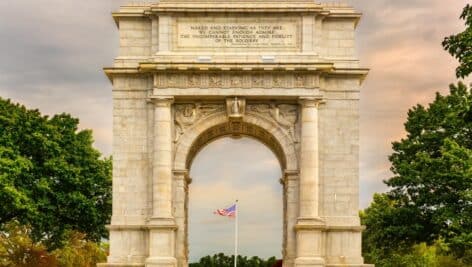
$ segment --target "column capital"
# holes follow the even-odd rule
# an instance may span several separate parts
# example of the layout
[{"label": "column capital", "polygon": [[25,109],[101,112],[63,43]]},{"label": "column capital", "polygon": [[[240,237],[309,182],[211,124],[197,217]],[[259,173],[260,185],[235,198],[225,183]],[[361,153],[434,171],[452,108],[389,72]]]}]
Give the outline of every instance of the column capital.
[{"label": "column capital", "polygon": [[323,97],[323,96],[319,95],[321,96],[305,97],[300,97],[298,100],[299,104],[300,104],[304,107],[314,107],[318,108],[320,105],[325,103],[326,101]]},{"label": "column capital", "polygon": [[174,97],[172,96],[160,96],[158,97],[154,97],[149,100],[157,107],[170,107],[174,102]]},{"label": "column capital", "polygon": [[280,183],[283,185],[287,185],[288,182],[293,181],[298,181],[299,179],[299,171],[297,170],[285,170],[282,178],[280,178]]},{"label": "column capital", "polygon": [[284,173],[284,179],[291,180],[298,180],[299,176],[299,174],[300,174],[298,170],[285,170]]},{"label": "column capital", "polygon": [[173,170],[174,180],[183,180],[188,184],[189,184],[193,181],[192,180],[189,176],[189,174],[188,170],[184,169],[185,170],[177,170],[175,169]]}]

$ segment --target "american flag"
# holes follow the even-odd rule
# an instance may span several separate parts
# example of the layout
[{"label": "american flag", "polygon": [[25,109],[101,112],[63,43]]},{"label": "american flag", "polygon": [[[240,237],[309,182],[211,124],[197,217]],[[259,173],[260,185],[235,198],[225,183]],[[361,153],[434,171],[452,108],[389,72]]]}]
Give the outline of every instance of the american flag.
[{"label": "american flag", "polygon": [[228,208],[224,209],[219,209],[214,212],[214,214],[222,216],[233,217],[237,216],[236,215],[236,209],[237,205],[235,204],[234,204]]}]

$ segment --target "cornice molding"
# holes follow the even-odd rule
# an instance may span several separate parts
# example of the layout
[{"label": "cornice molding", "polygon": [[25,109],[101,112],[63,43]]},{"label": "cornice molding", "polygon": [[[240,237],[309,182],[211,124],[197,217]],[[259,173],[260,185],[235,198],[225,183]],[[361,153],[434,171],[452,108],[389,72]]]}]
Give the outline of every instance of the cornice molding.
[{"label": "cornice molding", "polygon": [[207,72],[233,72],[238,71],[243,73],[248,72],[262,72],[273,73],[288,72],[290,73],[297,72],[316,73],[323,77],[338,76],[345,76],[358,77],[363,82],[369,72],[369,68],[334,68],[334,63],[310,63],[304,64],[282,63],[271,64],[263,63],[215,63],[211,64],[207,63],[140,63],[138,67],[108,67],[103,69],[108,78],[112,81],[113,77],[117,75],[149,75],[159,73],[191,73],[196,71]]},{"label": "cornice molding", "polygon": [[151,17],[165,13],[183,13],[187,14],[191,13],[195,14],[214,13],[239,13],[243,12],[252,13],[262,13],[266,14],[277,13],[289,13],[314,14],[321,17],[339,19],[339,18],[356,20],[356,26],[363,14],[348,6],[336,4],[319,4],[309,0],[288,1],[278,0],[267,1],[257,0],[231,0],[222,2],[217,0],[198,1],[184,0],[162,0],[158,3],[126,5],[121,7],[119,11],[111,13],[117,25],[120,18],[133,17]]}]

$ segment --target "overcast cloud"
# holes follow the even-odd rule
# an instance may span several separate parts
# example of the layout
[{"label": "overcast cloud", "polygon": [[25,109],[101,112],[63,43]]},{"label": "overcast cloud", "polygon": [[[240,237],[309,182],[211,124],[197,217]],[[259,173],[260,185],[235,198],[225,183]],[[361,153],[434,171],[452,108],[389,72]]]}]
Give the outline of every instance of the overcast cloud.
[{"label": "overcast cloud", "polygon": [[[110,13],[128,0],[2,0],[0,4],[0,96],[12,99],[48,114],[67,112],[80,119],[82,128],[93,128],[96,147],[106,155],[111,154],[112,130],[111,86],[101,69],[110,65],[118,50],[118,34]],[[372,68],[361,92],[361,206],[366,207],[371,200],[373,193],[387,190],[381,181],[391,176],[387,157],[391,152],[391,142],[404,136],[403,125],[408,109],[417,103],[426,104],[432,100],[436,91],[446,93],[449,83],[455,82],[454,69],[457,63],[441,48],[441,42],[444,37],[463,30],[464,24],[458,18],[461,11],[468,1],[420,0],[352,0],[348,2],[365,14],[358,28],[358,52],[363,66]],[[245,205],[254,226],[252,233],[260,232],[261,242],[269,240],[272,245],[250,242],[243,237],[242,251],[263,256],[280,255],[281,224],[280,187],[277,181],[280,175],[275,157],[261,145],[244,139],[236,144],[228,138],[209,146],[199,154],[193,166],[192,175],[196,178],[191,191],[191,229],[197,229],[191,235],[191,254],[193,259],[211,251],[228,250],[232,247],[225,241],[213,241],[228,231],[227,223],[215,221],[218,227],[205,229],[205,225],[216,224],[203,218],[214,208],[221,208],[220,204],[227,204],[236,195],[250,196],[263,195],[262,202]],[[266,207],[272,213],[272,217],[257,217],[258,209]],[[221,201],[207,199],[209,195],[222,197]],[[218,164],[213,166],[216,152],[218,152]],[[261,177],[255,182],[249,177]],[[204,235],[194,234],[201,230]],[[246,239],[252,234],[246,232]],[[214,220],[209,213],[209,220]]]}]

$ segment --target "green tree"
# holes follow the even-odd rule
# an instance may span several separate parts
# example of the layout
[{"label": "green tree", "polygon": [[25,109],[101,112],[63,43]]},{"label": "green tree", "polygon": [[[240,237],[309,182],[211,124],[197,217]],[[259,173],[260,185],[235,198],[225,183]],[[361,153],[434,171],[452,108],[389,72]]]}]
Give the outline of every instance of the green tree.
[{"label": "green tree", "polygon": [[77,232],[73,231],[68,233],[68,237],[65,244],[62,248],[54,250],[52,253],[57,259],[59,267],[74,267],[78,266],[83,267],[95,267],[98,263],[106,261],[106,252],[108,249],[104,243],[97,243],[90,241],[86,240],[86,236],[84,234]]},{"label": "green tree", "polygon": [[458,60],[460,64],[456,71],[456,76],[459,78],[463,78],[469,75],[472,71],[472,6],[468,4],[464,9],[460,17],[461,19],[465,20],[466,29],[464,32],[444,38],[446,39],[443,42],[443,47],[453,56]]},{"label": "green tree", "polygon": [[4,226],[8,222],[15,220],[25,225],[31,225],[32,229],[31,236],[36,241],[42,241],[50,250],[63,246],[68,231],[75,230],[86,234],[88,239],[98,241],[107,235],[105,226],[109,221],[111,210],[111,162],[109,158],[103,159],[98,151],[93,148],[92,132],[88,130],[78,130],[79,120],[67,114],[60,114],[52,117],[42,116],[38,110],[29,110],[22,106],[0,98],[0,204],[0,226]]},{"label": "green tree", "polygon": [[[234,255],[228,256],[222,253],[219,253],[212,256],[206,256],[201,258],[198,262],[189,264],[190,267],[234,267]],[[276,257],[270,257],[269,259],[265,260],[255,256],[249,258],[245,256],[238,255],[238,267],[272,267],[276,262]]]},{"label": "green tree", "polygon": [[435,100],[427,107],[418,105],[409,111],[405,129],[408,135],[400,141],[393,143],[393,153],[389,158],[392,164],[391,170],[395,176],[385,182],[391,189],[387,194],[375,195],[373,204],[361,214],[363,222],[367,227],[364,237],[364,247],[367,258],[391,259],[394,253],[406,253],[413,245],[425,242],[430,245],[440,239],[450,248],[449,252],[466,263],[472,263],[472,113],[472,92],[464,84],[450,85],[450,94],[446,96],[437,94]]}]

